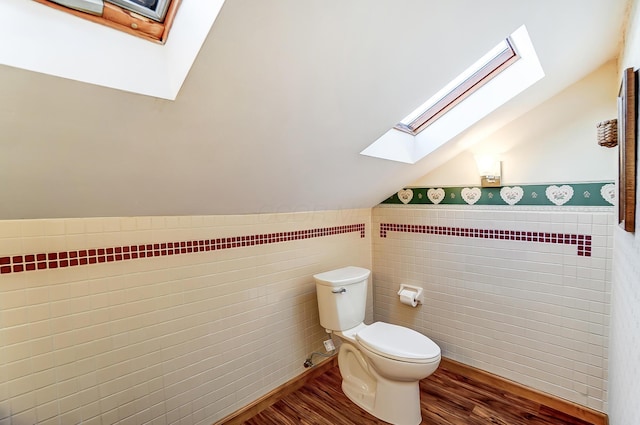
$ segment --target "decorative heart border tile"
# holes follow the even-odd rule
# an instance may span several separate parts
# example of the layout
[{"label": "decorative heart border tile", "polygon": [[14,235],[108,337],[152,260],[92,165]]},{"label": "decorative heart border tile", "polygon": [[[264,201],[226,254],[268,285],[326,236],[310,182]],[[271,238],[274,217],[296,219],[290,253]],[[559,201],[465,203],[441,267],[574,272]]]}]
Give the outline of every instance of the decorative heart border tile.
[{"label": "decorative heart border tile", "polygon": [[514,205],[518,203],[522,198],[524,194],[524,190],[519,186],[515,186],[513,187],[502,187],[500,190],[500,197],[509,205]]},{"label": "decorative heart border tile", "polygon": [[404,190],[400,190],[397,194],[402,203],[405,204],[409,203],[412,200],[413,196],[413,191],[410,189],[402,189]]},{"label": "decorative heart border tile", "polygon": [[424,188],[414,187],[401,190],[381,203],[385,204],[428,205],[458,205],[469,206],[473,205],[518,206],[554,206],[558,207],[567,206],[586,206],[611,207],[616,204],[617,190],[615,183],[606,181],[591,183],[561,183],[546,185],[525,185],[483,188],[477,187],[444,187]]},{"label": "decorative heart border tile", "polygon": [[427,190],[427,196],[430,201],[434,204],[439,204],[445,197],[445,193],[444,189],[440,188],[431,188]]},{"label": "decorative heart border tile", "polygon": [[461,189],[461,195],[463,199],[467,204],[472,205],[476,203],[481,197],[482,196],[482,192],[479,187],[470,188],[464,187],[466,188]]},{"label": "decorative heart border tile", "polygon": [[603,185],[600,190],[600,193],[603,199],[612,205],[615,205],[617,194],[617,189],[616,185],[612,183],[608,183]]},{"label": "decorative heart border tile", "polygon": [[558,186],[554,185],[546,187],[545,193],[548,199],[553,203],[558,206],[563,205],[569,201],[574,195],[574,190],[571,186],[567,185]]}]

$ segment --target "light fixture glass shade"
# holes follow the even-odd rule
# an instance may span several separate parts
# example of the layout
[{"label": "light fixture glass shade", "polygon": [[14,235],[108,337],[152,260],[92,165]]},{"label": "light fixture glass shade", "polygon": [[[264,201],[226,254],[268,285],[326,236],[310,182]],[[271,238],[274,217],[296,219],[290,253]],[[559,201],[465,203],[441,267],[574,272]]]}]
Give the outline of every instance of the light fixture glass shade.
[{"label": "light fixture glass shade", "polygon": [[501,185],[501,162],[493,155],[480,154],[474,156],[480,177],[481,177],[481,186],[486,187],[495,187]]}]

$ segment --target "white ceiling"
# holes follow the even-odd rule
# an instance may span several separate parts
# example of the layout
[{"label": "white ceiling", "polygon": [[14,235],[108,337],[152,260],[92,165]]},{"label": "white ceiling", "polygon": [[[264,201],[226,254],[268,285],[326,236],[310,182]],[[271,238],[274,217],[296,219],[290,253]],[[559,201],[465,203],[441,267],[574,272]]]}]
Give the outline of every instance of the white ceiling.
[{"label": "white ceiling", "polygon": [[[628,0],[541,0],[522,2],[507,0],[350,0],[313,1],[309,0],[228,0],[224,5],[175,101],[153,98],[0,65],[0,219],[107,216],[262,213],[371,207],[460,152],[463,138],[497,129],[618,56]],[[413,166],[364,156],[358,153],[503,38],[525,23],[547,77],[475,126]]]}]

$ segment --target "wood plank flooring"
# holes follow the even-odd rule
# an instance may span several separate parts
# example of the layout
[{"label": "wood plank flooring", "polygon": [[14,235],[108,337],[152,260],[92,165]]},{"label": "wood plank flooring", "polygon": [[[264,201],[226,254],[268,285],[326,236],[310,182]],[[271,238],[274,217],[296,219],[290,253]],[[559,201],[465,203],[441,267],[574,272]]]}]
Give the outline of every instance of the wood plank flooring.
[{"label": "wood plank flooring", "polygon": [[[467,378],[453,371],[440,367],[435,373],[420,383],[421,395],[422,424],[431,425],[591,425],[591,423],[571,416],[504,390],[473,379]],[[338,367],[334,366],[324,373],[251,418],[244,423],[251,425],[361,425],[386,424],[360,408],[349,400],[341,391],[341,378]]]}]

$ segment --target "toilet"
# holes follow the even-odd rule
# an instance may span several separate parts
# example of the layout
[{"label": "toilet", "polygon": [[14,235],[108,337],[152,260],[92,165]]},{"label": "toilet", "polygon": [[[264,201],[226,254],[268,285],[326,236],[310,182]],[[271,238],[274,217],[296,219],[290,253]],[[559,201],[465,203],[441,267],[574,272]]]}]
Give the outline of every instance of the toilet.
[{"label": "toilet", "polygon": [[356,404],[379,419],[397,425],[416,425],[421,423],[419,380],[431,375],[438,367],[441,357],[441,349],[426,336],[411,329],[383,322],[376,322],[370,325],[364,324],[368,279],[371,272],[367,269],[351,266],[314,275],[316,285],[320,322],[327,332],[337,335],[342,341],[338,356],[338,363],[342,379],[342,389],[345,395]]}]

